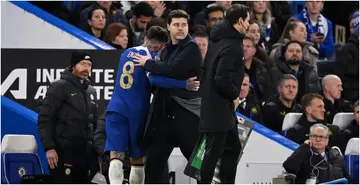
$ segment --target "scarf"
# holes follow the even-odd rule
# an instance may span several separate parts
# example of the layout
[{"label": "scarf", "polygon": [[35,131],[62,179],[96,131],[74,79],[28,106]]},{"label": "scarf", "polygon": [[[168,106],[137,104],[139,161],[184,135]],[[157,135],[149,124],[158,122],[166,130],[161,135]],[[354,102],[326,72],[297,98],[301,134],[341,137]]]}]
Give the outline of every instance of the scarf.
[{"label": "scarf", "polygon": [[317,21],[317,25],[315,27],[317,26],[318,30],[314,31],[311,21],[308,14],[307,10],[304,8],[301,14],[302,14],[304,22],[307,28],[308,34],[308,36],[311,36],[312,33],[320,33],[324,34],[324,37],[327,37],[328,29],[328,25],[325,17],[321,14],[319,16]]},{"label": "scarf", "polygon": [[261,24],[263,23],[258,22],[260,29],[261,37],[259,43],[266,51],[270,51],[268,50],[272,48],[267,48],[266,43],[270,41],[271,31],[271,26],[272,18],[270,16],[267,18],[267,22],[265,24]]}]

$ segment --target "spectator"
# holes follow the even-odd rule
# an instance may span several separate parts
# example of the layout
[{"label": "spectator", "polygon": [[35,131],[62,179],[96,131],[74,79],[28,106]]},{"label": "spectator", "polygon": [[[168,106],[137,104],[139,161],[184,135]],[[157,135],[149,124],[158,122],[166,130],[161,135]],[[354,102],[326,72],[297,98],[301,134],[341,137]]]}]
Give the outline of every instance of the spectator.
[{"label": "spectator", "polygon": [[298,147],[295,151],[283,164],[283,166],[287,172],[292,173],[296,175],[295,184],[317,184],[323,183],[342,178],[346,178],[351,185],[351,178],[346,168],[343,156],[337,149],[328,147],[329,138],[330,132],[329,128],[322,124],[316,124],[311,126],[309,140],[307,140]]},{"label": "spectator", "polygon": [[272,14],[273,18],[274,17],[276,25],[278,26],[278,30],[284,30],[284,28],[288,21],[293,15],[293,10],[290,4],[289,5],[289,1],[269,1],[271,6]]},{"label": "spectator", "polygon": [[89,77],[93,63],[90,55],[85,52],[74,52],[72,55],[70,65],[61,75],[61,79],[52,83],[48,89],[42,106],[38,115],[38,129],[42,144],[46,153],[46,157],[49,165],[49,171],[53,177],[54,183],[58,184],[73,183],[82,183],[89,184],[93,176],[97,170],[92,169],[93,164],[97,165],[95,153],[93,153],[93,136],[95,124],[97,117],[97,104],[93,101],[96,96],[96,91],[93,87],[89,86],[90,82]]},{"label": "spectator", "polygon": [[351,112],[352,110],[351,106],[348,102],[341,99],[341,92],[343,91],[342,86],[342,82],[340,78],[338,76],[334,75],[326,75],[322,80],[322,94],[324,97],[325,108],[326,114],[326,123],[327,123],[331,124],[335,115],[336,114],[340,112]]},{"label": "spectator", "polygon": [[225,12],[231,5],[232,3],[232,1],[215,1],[215,3],[210,4],[203,10],[196,14],[194,22],[194,24],[208,25],[206,23],[206,8],[208,8],[212,6],[219,6],[223,8]]},{"label": "spectator", "polygon": [[104,40],[104,41],[112,46],[117,49],[126,49],[128,44],[128,35],[126,26],[120,23],[113,23],[109,25],[105,33]]},{"label": "spectator", "polygon": [[257,22],[251,22],[249,28],[246,34],[252,37],[253,37],[256,45],[256,52],[254,56],[254,57],[258,59],[264,63],[267,70],[269,71],[274,65],[274,61],[269,58],[267,51],[266,51],[259,45],[260,37],[260,28]]},{"label": "spectator", "polygon": [[302,12],[294,16],[297,19],[301,21],[306,25],[307,33],[307,41],[310,41],[314,43],[316,48],[319,50],[319,58],[327,58],[332,57],[334,50],[333,27],[332,22],[323,16],[321,12],[324,6],[324,1],[305,1],[306,8]]},{"label": "spectator", "polygon": [[272,47],[272,45],[278,41],[280,33],[276,24],[274,20],[273,22],[272,16],[271,9],[269,1],[248,1],[248,5],[251,11],[250,12],[250,20],[259,24],[260,30],[260,40],[259,45],[262,47],[269,53]]},{"label": "spectator", "polygon": [[[146,173],[145,183],[160,183],[160,176],[164,170],[163,166],[166,162],[175,146],[179,146],[185,158],[189,159],[198,138],[198,130],[200,111],[200,96],[199,92],[193,92],[177,88],[166,89],[160,88],[155,90],[153,101],[152,110],[150,110],[148,131],[146,134],[146,140],[154,141],[149,143],[147,152]],[[154,74],[158,74],[170,77],[176,79],[186,79],[199,76],[202,59],[201,52],[198,46],[188,33],[189,29],[188,25],[190,17],[184,10],[173,10],[169,15],[167,23],[170,39],[161,53],[160,61],[149,60],[149,56],[138,57],[135,61],[147,71]]]},{"label": "spectator", "polygon": [[283,48],[282,57],[280,57],[275,67],[273,67],[270,71],[272,82],[273,85],[277,83],[284,74],[292,74],[296,76],[298,81],[298,92],[296,102],[299,102],[302,96],[308,93],[315,93],[320,92],[320,85],[318,80],[318,76],[314,68],[309,65],[303,61],[302,48],[300,42],[296,41],[289,41]]},{"label": "spectator", "polygon": [[346,146],[348,142],[351,138],[359,138],[359,101],[356,101],[354,105],[354,120],[351,121],[350,126],[343,131],[344,141],[344,146]]},{"label": "spectator", "polygon": [[104,30],[106,22],[105,10],[101,8],[95,8],[89,12],[88,18],[89,30],[87,30],[88,33],[93,36],[101,40],[103,39],[104,35]]},{"label": "spectator", "polygon": [[[299,144],[304,143],[304,141],[308,139],[309,131],[311,126],[315,125],[317,123],[324,123],[325,115],[325,109],[322,96],[318,94],[314,93],[310,93],[305,95],[302,99],[303,114],[299,121],[291,128],[286,131],[286,137]],[[339,127],[335,125],[328,124],[331,134],[329,140],[329,146],[337,146],[344,151],[344,147],[341,140],[341,133]]]},{"label": "spectator", "polygon": [[202,60],[206,59],[205,58],[206,53],[207,53],[209,38],[207,34],[205,33],[207,32],[195,32],[192,36],[195,40],[195,41],[199,47],[202,55]]},{"label": "spectator", "polygon": [[166,21],[162,18],[157,17],[153,17],[149,23],[148,22],[146,30],[148,30],[150,27],[155,26],[159,26],[165,29],[167,29]]},{"label": "spectator", "polygon": [[250,82],[249,77],[245,72],[244,76],[239,97],[239,102],[240,102],[236,110],[237,110],[237,112],[248,117],[249,118],[257,122],[262,124],[263,122],[262,115],[260,107],[257,103],[255,99],[251,94],[252,93],[249,93],[251,89],[250,88]]},{"label": "spectator", "polygon": [[243,40],[243,45],[245,61],[245,72],[249,75],[250,79],[250,84],[254,92],[253,93],[255,97],[260,103],[263,102],[268,99],[271,95],[271,80],[267,70],[265,67],[264,63],[257,59],[252,56],[256,53],[255,42],[253,38],[248,36],[245,36]]},{"label": "spectator", "polygon": [[314,67],[315,71],[317,71],[317,62],[319,54],[317,50],[313,46],[315,45],[311,42],[306,41],[307,35],[306,28],[305,24],[298,20],[294,18],[291,18],[286,25],[278,43],[274,44],[272,49],[270,55],[271,60],[276,61],[278,61],[281,56],[282,48],[288,42],[293,40],[297,41],[301,43],[303,48],[303,54],[304,62],[307,62],[310,66]]},{"label": "spectator", "polygon": [[272,130],[279,133],[282,131],[282,126],[284,118],[287,113],[294,112],[300,112],[301,106],[295,103],[295,98],[297,94],[298,90],[298,81],[294,75],[290,74],[285,74],[280,80],[278,84],[277,89],[279,96],[268,101],[263,107],[263,117],[265,121],[263,125]]},{"label": "spectator", "polygon": [[143,43],[146,32],[147,24],[151,21],[154,14],[154,10],[153,9],[148,3],[144,2],[141,2],[135,5],[132,17],[129,21],[127,26],[128,28],[128,40],[129,40],[128,44],[128,48],[138,46],[142,44]]},{"label": "spectator", "polygon": [[121,9],[117,9],[116,7],[112,5],[112,1],[96,1],[90,6],[81,11],[80,15],[80,19],[78,23],[79,27],[84,30],[88,30],[89,28],[88,21],[88,16],[91,10],[92,11],[94,9],[101,8],[105,10],[105,16],[107,20],[105,27],[105,28],[110,24],[115,22],[119,22],[125,25],[127,24],[127,20],[125,18]]},{"label": "spectator", "polygon": [[340,48],[337,52],[336,57],[337,62],[339,67],[336,68],[337,74],[343,81],[344,91],[344,99],[348,100],[353,102],[359,99],[359,13],[357,10],[350,18],[350,29],[351,33],[350,37],[345,45]]},{"label": "spectator", "polygon": [[209,33],[208,32],[208,31],[206,27],[206,26],[198,24],[197,24],[193,26],[192,26],[190,30],[191,32],[191,34],[193,34],[197,32]]},{"label": "spectator", "polygon": [[[201,105],[201,118],[199,130],[201,134],[200,138],[207,136],[206,149],[201,168],[201,183],[210,184],[213,178],[216,164],[219,159],[223,160],[220,167],[220,177],[221,183],[227,184],[234,183],[236,174],[237,162],[241,149],[241,144],[238,137],[237,120],[235,112],[239,102],[239,96],[244,74],[244,53],[243,48],[239,45],[244,37],[249,26],[249,8],[240,4],[234,4],[225,12],[225,20],[212,28],[210,35],[211,42],[204,62],[203,69],[205,69],[202,73],[200,90],[202,94]],[[230,149],[222,152],[225,147]]]},{"label": "spectator", "polygon": [[224,17],[224,8],[221,6],[215,5],[213,6],[207,7],[205,10],[205,20],[208,31],[210,33],[211,28],[216,24],[222,21],[223,21]]}]

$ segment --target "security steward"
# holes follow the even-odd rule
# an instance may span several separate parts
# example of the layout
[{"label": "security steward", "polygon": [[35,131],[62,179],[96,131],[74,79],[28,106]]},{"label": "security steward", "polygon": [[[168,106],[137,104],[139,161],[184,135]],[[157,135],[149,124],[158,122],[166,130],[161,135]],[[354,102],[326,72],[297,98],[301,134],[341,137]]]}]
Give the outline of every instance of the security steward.
[{"label": "security steward", "polygon": [[96,92],[94,88],[89,86],[90,82],[89,77],[92,67],[92,57],[86,52],[77,51],[72,53],[71,60],[71,65],[63,71],[60,79],[52,83],[49,87],[38,115],[38,129],[41,141],[45,151],[51,175],[53,176],[53,183],[61,184],[66,183],[90,183],[94,173],[90,170],[96,163],[96,157],[93,151],[93,142],[94,127],[96,119],[96,113],[97,105],[94,101],[96,96]]}]

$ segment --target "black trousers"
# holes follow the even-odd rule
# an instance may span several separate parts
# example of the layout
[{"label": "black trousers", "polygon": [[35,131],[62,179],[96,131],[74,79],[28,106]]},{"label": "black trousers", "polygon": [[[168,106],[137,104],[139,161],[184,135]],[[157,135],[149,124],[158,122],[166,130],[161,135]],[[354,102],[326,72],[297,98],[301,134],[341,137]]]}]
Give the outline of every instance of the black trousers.
[{"label": "black trousers", "polygon": [[173,100],[172,99],[168,101],[167,112],[167,119],[158,124],[152,137],[152,141],[148,147],[147,152],[147,158],[145,166],[145,183],[157,184],[164,183],[169,184],[169,180],[165,181],[163,176],[164,172],[164,168],[172,151],[174,147],[179,147],[182,153],[188,161],[192,153],[194,147],[198,138],[199,117],[192,113],[187,110]]},{"label": "black trousers", "polygon": [[90,184],[93,177],[96,171],[91,168],[97,163],[96,158],[92,153],[79,152],[75,153],[69,149],[63,149],[61,150],[56,150],[59,160],[55,169],[49,169],[53,179],[53,183],[58,184]]},{"label": "black trousers", "polygon": [[200,183],[209,184],[211,183],[214,175],[214,171],[216,166],[216,164],[219,158],[221,159],[220,172],[220,179],[222,184],[234,184],[235,182],[236,173],[239,155],[242,147],[238,136],[238,131],[235,125],[232,129],[227,132],[223,132],[219,133],[215,132],[210,132],[204,133],[207,137],[205,152],[200,173],[201,179]]}]

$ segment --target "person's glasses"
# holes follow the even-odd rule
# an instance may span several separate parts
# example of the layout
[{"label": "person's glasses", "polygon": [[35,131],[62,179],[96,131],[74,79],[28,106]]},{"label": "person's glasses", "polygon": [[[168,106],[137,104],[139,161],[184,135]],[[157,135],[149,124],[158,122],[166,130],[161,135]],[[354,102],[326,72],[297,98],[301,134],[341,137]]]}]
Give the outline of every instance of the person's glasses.
[{"label": "person's glasses", "polygon": [[311,138],[316,139],[324,140],[328,138],[327,136],[314,135],[310,135]]}]

